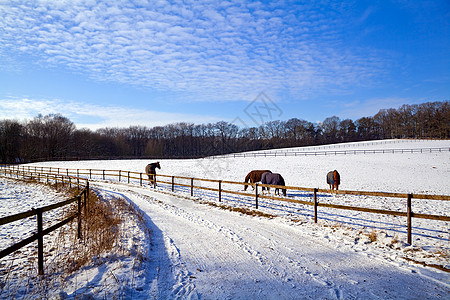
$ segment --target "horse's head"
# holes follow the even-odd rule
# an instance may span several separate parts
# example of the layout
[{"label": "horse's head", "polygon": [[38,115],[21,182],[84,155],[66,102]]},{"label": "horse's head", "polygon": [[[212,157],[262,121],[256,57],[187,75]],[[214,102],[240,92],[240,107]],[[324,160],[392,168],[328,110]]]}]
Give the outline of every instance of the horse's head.
[{"label": "horse's head", "polygon": [[160,169],[161,169],[160,164],[160,162],[157,162],[155,166]]}]

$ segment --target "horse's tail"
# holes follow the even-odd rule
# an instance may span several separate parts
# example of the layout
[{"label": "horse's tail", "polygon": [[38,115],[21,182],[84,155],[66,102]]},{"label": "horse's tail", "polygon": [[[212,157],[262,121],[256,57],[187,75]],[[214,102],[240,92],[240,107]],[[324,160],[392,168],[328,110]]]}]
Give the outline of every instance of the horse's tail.
[{"label": "horse's tail", "polygon": [[[280,185],[285,186],[285,182],[284,178],[280,175],[279,174],[280,180]],[[286,196],[286,189],[282,189],[283,195]]]},{"label": "horse's tail", "polygon": [[337,170],[334,170],[334,178],[335,184],[339,185],[340,183],[340,175]]}]

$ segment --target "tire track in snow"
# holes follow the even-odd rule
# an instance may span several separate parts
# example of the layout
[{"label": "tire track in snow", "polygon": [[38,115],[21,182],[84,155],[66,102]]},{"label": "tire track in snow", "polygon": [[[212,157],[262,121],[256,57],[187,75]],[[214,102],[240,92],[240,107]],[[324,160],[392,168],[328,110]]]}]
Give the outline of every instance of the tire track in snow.
[{"label": "tire track in snow", "polygon": [[[232,248],[233,259],[238,259],[235,257],[244,255],[250,258],[261,266],[257,272],[261,274],[254,274],[254,266],[250,271],[242,270],[239,272],[234,272],[232,267],[222,271],[234,273],[234,277],[257,277],[253,282],[259,283],[262,277],[268,277],[268,272],[272,275],[270,280],[280,280],[288,285],[290,281],[286,279],[287,272],[280,270],[279,267],[272,263],[272,259],[264,255],[259,251],[254,248],[233,230],[217,224],[214,222],[207,220],[203,217],[193,213],[189,212],[185,209],[179,207],[175,204],[170,203],[172,198],[177,196],[157,195],[158,201],[153,195],[148,195],[153,191],[144,190],[137,192],[136,189],[132,190],[128,187],[120,188],[115,185],[112,186],[108,185],[108,188],[118,192],[123,196],[140,205],[143,201],[159,207],[164,211],[191,223],[196,227],[200,226],[207,229],[213,234],[215,238],[219,235],[229,241],[228,247]],[[225,265],[229,263],[226,258],[219,262]],[[185,202],[190,205],[199,205],[192,202]],[[211,208],[203,205],[201,206],[211,210]],[[241,260],[247,262],[247,257]],[[222,211],[222,213],[229,214],[229,212]],[[184,280],[177,280],[181,284]],[[159,200],[165,197],[164,201]],[[102,184],[103,188],[107,186]]]},{"label": "tire track in snow", "polygon": [[[156,225],[150,220],[146,220],[146,226],[152,231],[152,239],[149,244],[151,248],[149,252],[150,257],[150,274],[147,276],[150,277],[148,284],[149,288],[148,294],[153,299],[200,299],[195,289],[195,286],[189,272],[180,257],[180,251],[176,246],[172,239],[158,229]],[[125,199],[136,206],[136,200],[143,197],[143,195],[132,190],[128,187],[122,188],[115,184],[101,183],[95,182],[91,187],[101,188],[103,192],[110,193]],[[141,207],[137,206],[136,208],[143,211]]]},{"label": "tire track in snow", "polygon": [[[273,277],[277,278],[294,289],[295,285],[291,283],[294,277],[299,278],[305,276],[320,286],[329,288],[334,292],[338,293],[333,283],[320,273],[324,273],[320,269],[326,269],[320,262],[313,261],[317,267],[315,271],[310,271],[308,268],[295,263],[295,259],[281,254],[281,252],[272,250],[275,254],[275,257],[269,257],[261,253],[261,251],[256,249],[247,242],[235,231],[205,219],[204,217],[181,208],[175,204],[171,203],[170,197],[183,198],[165,192],[163,195],[149,195],[155,192],[146,190],[139,192],[125,188],[125,192],[129,194],[130,198],[139,199],[158,205],[161,209],[185,220],[197,226],[201,226],[208,229],[230,241],[233,246],[236,247],[248,255],[262,266],[264,271],[273,275]],[[273,244],[273,248],[279,248],[279,242],[275,239],[267,238],[259,232],[246,227],[246,234],[251,231],[255,238],[264,239]],[[280,266],[292,265],[289,270]],[[192,201],[190,205],[196,205]],[[293,253],[293,249],[287,248]],[[158,196],[158,200],[154,197]],[[273,235],[273,232],[268,233]],[[164,199],[164,201],[159,200]]]}]

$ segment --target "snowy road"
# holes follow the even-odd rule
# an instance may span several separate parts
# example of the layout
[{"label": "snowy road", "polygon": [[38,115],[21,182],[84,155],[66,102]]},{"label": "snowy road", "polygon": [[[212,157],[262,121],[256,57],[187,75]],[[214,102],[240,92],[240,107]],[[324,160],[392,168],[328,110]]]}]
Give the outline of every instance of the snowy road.
[{"label": "snowy road", "polygon": [[[449,274],[410,264],[378,255],[377,250],[358,251],[353,247],[355,240],[323,234],[325,229],[313,224],[297,224],[282,218],[269,219],[249,216],[221,209],[168,193],[156,192],[150,189],[120,184],[95,182],[94,186],[104,192],[123,197],[137,206],[144,212],[147,224],[152,230],[151,247],[146,279],[138,297],[165,299],[169,298],[218,299],[301,299],[309,298],[332,299],[352,299],[356,298],[385,299],[401,298],[430,299],[448,298],[450,290]],[[334,233],[328,228],[330,235]]]}]

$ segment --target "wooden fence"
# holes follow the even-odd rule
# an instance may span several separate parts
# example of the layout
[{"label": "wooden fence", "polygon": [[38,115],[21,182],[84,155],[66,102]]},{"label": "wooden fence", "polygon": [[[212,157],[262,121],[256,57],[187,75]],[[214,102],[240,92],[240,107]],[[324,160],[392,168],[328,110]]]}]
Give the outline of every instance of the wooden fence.
[{"label": "wooden fence", "polygon": [[[77,196],[61,202],[20,213],[0,218],[0,226],[23,219],[36,216],[37,224],[37,232],[27,238],[0,251],[0,259],[37,240],[38,242],[38,271],[39,275],[44,275],[44,260],[43,237],[67,224],[76,218],[78,222],[77,234],[77,238],[81,238],[82,218],[82,208],[84,208],[84,213],[86,216],[87,201],[89,194],[89,182],[83,178],[52,174],[44,174],[28,172],[23,170],[2,168],[0,174],[7,175],[23,180],[37,179],[38,180],[45,179],[58,185],[58,180],[61,185],[67,184],[71,186],[73,184],[83,188]],[[77,202],[77,212],[46,229],[43,228],[43,213],[49,211],[74,203]],[[80,180],[86,184],[80,184]]]},{"label": "wooden fence", "polygon": [[[158,174],[157,177],[165,180],[158,179],[157,182],[169,185],[173,192],[176,186],[190,188],[190,195],[194,196],[195,189],[217,192],[218,201],[221,202],[223,193],[245,196],[253,196],[245,192],[224,189],[224,185],[241,185],[239,186],[252,185],[255,189],[254,196],[255,204],[255,208],[258,209],[260,199],[267,199],[284,202],[288,202],[311,206],[314,208],[314,220],[317,224],[318,216],[318,208],[321,207],[388,215],[406,217],[407,219],[407,240],[408,244],[412,244],[412,218],[416,218],[448,222],[450,221],[450,216],[415,213],[412,210],[412,199],[421,199],[437,201],[450,201],[450,195],[436,195],[404,193],[375,192],[365,191],[333,190],[291,186],[280,186],[261,184],[253,184],[240,182],[190,177],[166,175],[162,175]],[[72,175],[78,177],[83,175],[91,179],[95,176],[97,176],[104,180],[111,177],[118,178],[118,181],[125,181],[129,183],[133,180],[138,181],[141,186],[148,180],[145,173],[117,170],[87,169],[72,169],[48,167],[22,166],[1,166],[0,171],[4,173],[9,172],[13,174],[20,172],[34,172],[34,174],[50,174],[58,176],[63,175],[68,176]],[[408,201],[404,212],[370,208],[324,203],[318,202],[318,193],[329,194],[354,195],[376,197],[404,198]],[[280,188],[296,191],[304,191],[313,193],[313,201],[307,201],[282,197],[264,195],[258,191],[261,187]],[[201,186],[197,184],[203,182],[213,185],[217,185],[214,187]]]},{"label": "wooden fence", "polygon": [[366,149],[344,150],[335,150],[313,151],[295,151],[289,150],[279,151],[264,151],[250,152],[238,153],[219,155],[207,157],[209,159],[228,158],[251,157],[267,157],[302,156],[316,156],[345,155],[368,154],[377,154],[400,153],[429,153],[450,152],[450,147],[441,147],[437,148],[425,148],[403,149]]}]

